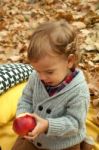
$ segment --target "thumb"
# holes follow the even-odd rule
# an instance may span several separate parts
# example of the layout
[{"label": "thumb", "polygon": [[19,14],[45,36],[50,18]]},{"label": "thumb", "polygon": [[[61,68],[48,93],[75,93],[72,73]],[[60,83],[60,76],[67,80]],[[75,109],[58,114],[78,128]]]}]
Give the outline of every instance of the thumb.
[{"label": "thumb", "polygon": [[29,136],[33,136],[34,138],[35,135],[39,135],[38,125],[36,125],[34,129],[30,132],[28,134]]}]

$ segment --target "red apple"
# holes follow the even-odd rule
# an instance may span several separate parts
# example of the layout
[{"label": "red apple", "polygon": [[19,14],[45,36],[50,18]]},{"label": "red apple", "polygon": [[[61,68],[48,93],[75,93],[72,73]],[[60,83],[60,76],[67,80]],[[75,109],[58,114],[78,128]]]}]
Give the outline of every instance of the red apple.
[{"label": "red apple", "polygon": [[22,116],[15,119],[13,123],[13,130],[18,134],[22,136],[29,134],[27,133],[31,131],[35,128],[36,124],[36,121],[34,117],[30,115],[26,114],[25,116]]}]

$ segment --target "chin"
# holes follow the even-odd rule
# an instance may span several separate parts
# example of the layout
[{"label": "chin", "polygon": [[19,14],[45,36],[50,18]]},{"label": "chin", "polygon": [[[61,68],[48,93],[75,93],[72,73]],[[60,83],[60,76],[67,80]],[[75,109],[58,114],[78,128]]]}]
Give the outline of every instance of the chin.
[{"label": "chin", "polygon": [[54,86],[52,87],[57,86],[58,86],[58,83],[53,83],[49,84],[49,86]]},{"label": "chin", "polygon": [[61,82],[57,83],[54,83],[49,86],[54,86],[52,87],[60,85],[62,83]]}]

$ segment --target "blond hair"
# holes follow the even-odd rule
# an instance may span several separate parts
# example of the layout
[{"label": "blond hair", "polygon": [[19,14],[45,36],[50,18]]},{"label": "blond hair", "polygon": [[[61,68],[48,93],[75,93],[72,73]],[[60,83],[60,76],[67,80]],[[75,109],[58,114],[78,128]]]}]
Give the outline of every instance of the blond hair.
[{"label": "blond hair", "polygon": [[73,54],[77,56],[78,59],[78,55],[77,40],[76,33],[73,27],[66,21],[60,20],[62,21],[57,21],[44,23],[38,26],[35,30],[31,38],[31,40],[28,49],[28,60],[29,58],[30,62],[32,61],[36,61],[41,58],[43,58],[46,54],[50,54],[52,52],[60,55],[64,55],[63,54],[67,57],[71,54]]}]

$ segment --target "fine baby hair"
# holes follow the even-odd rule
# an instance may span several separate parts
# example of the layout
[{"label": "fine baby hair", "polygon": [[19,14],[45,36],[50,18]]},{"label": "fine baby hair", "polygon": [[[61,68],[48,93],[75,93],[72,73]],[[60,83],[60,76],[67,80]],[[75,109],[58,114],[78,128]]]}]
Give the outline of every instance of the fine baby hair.
[{"label": "fine baby hair", "polygon": [[56,21],[44,23],[40,24],[35,30],[32,35],[28,50],[28,58],[30,62],[32,61],[36,61],[41,58],[42,58],[47,54],[49,55],[54,54],[63,55],[67,57],[71,54],[75,55],[76,57],[76,65],[79,60],[79,56],[80,56],[79,52],[78,43],[78,38],[76,33],[77,33],[73,26],[66,21],[62,20],[58,21]]}]

